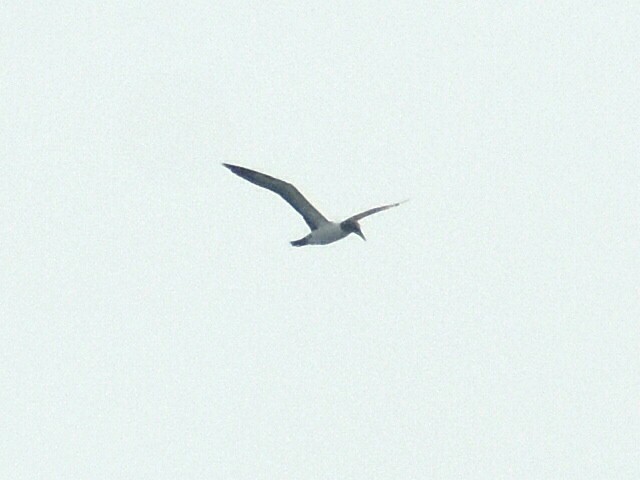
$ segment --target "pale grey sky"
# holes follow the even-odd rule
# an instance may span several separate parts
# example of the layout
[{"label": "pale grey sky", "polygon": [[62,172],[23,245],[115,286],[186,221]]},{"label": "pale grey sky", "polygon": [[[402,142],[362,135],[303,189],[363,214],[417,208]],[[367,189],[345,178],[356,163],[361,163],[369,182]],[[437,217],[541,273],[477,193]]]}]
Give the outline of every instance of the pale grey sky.
[{"label": "pale grey sky", "polygon": [[[640,92],[640,7],[637,2],[386,2],[244,2],[5,2],[0,12],[0,478],[175,479],[640,479],[640,260]],[[306,234],[306,224],[281,199],[230,174],[221,161],[247,166],[294,182],[327,217],[338,219],[374,206],[411,197],[410,203],[362,221],[367,243],[354,236],[326,247],[291,248],[288,242]]]}]

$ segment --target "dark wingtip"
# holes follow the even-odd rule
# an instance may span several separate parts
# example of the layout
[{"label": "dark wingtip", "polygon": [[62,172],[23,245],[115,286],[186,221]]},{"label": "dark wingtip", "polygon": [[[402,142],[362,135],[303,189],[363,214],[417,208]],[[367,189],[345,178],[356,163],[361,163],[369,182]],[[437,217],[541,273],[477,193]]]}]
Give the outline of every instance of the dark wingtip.
[{"label": "dark wingtip", "polygon": [[246,171],[249,170],[239,166],[226,163],[222,163],[222,165],[230,170],[234,174],[242,176],[241,174]]}]

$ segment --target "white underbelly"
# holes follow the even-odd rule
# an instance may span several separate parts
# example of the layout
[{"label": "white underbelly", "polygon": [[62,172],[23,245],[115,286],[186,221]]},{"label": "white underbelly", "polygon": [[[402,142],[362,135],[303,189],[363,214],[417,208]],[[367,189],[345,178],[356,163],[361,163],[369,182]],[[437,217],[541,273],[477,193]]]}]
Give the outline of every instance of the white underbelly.
[{"label": "white underbelly", "polygon": [[345,237],[348,234],[342,230],[339,223],[335,223],[331,222],[324,225],[319,228],[319,229],[312,231],[311,235],[309,239],[309,244],[313,244],[322,245],[331,243]]}]

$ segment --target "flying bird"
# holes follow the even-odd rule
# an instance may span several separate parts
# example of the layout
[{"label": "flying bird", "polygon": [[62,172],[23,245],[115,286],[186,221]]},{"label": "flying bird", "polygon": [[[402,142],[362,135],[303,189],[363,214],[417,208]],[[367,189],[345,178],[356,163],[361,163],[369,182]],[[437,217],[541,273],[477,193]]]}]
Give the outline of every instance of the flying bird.
[{"label": "flying bird", "polygon": [[325,245],[341,239],[352,233],[356,234],[366,241],[359,224],[360,220],[366,217],[399,205],[405,201],[399,202],[370,209],[350,217],[340,222],[329,221],[303,196],[295,186],[282,180],[239,166],[223,163],[225,167],[235,174],[248,181],[276,193],[291,205],[303,218],[311,230],[309,234],[301,239],[290,242],[292,246],[298,247],[308,245]]}]

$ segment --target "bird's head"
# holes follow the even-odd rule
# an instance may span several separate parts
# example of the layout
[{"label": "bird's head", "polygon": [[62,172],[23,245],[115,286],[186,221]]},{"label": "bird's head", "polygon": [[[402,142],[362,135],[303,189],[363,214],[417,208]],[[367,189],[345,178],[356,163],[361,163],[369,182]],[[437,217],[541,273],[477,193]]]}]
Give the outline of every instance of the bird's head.
[{"label": "bird's head", "polygon": [[341,228],[346,232],[350,233],[354,233],[361,237],[362,239],[366,241],[365,237],[361,230],[359,223],[355,220],[349,219],[341,223]]}]

